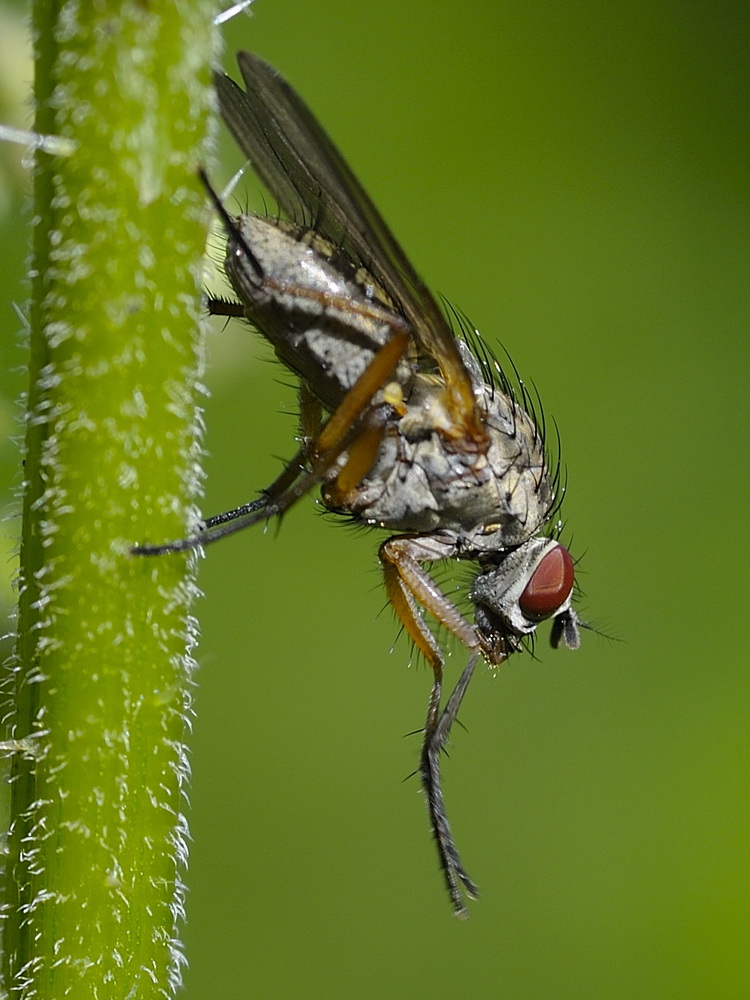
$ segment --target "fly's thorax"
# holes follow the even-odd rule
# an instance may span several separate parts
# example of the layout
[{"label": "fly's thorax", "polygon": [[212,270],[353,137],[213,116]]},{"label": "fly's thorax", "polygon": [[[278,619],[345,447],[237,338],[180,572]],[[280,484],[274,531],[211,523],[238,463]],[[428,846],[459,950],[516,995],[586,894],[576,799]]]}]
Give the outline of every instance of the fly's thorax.
[{"label": "fly's thorax", "polygon": [[[407,327],[404,319],[383,302],[387,297],[362,268],[354,266],[316,233],[280,221],[244,214],[236,221],[242,239],[229,238],[225,270],[244,307],[246,316],[272,344],[280,360],[303,380],[327,410],[333,410],[371,363],[378,349],[398,330]],[[408,386],[414,364],[408,357],[400,363],[393,380]]]},{"label": "fly's thorax", "polygon": [[470,595],[475,607],[475,621],[487,650],[508,653],[518,649],[523,638],[534,633],[541,621],[554,618],[552,640],[554,645],[564,644],[571,648],[578,648],[578,619],[571,605],[574,581],[574,564],[566,548],[554,539],[540,536],[530,539],[522,545],[486,561],[475,580]]},{"label": "fly's thorax", "polygon": [[439,530],[454,532],[460,539],[460,549],[469,556],[486,554],[522,544],[535,534],[547,520],[555,498],[547,466],[544,449],[531,419],[508,397],[498,391],[486,395],[484,421],[489,445],[484,452],[460,450],[431,422],[443,396],[443,383],[432,375],[415,375],[405,414],[392,416],[372,469],[350,496],[346,509],[368,523],[397,531],[429,532]]},{"label": "fly's thorax", "polygon": [[555,496],[544,443],[534,422],[516,402],[497,390],[486,402],[485,424],[489,439],[487,462],[498,490],[498,509],[504,516],[499,519],[501,524],[510,522],[516,530],[515,538],[506,533],[505,545],[518,544],[537,534],[549,517],[555,501]]}]

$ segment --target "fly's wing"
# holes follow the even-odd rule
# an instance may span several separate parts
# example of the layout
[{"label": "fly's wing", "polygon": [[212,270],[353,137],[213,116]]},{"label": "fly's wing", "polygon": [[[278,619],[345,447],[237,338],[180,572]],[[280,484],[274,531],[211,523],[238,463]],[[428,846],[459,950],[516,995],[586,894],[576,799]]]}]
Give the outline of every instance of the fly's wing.
[{"label": "fly's wing", "polygon": [[444,405],[447,416],[441,429],[448,437],[463,439],[467,447],[478,446],[486,439],[476,413],[470,379],[453,336],[434,299],[409,262],[382,217],[330,138],[298,95],[272,67],[253,54],[242,52],[237,57],[247,92],[223,74],[216,74],[215,81],[222,117],[259,176],[291,219],[304,222],[365,266],[399,306],[410,323],[419,348],[437,362],[445,383]]}]

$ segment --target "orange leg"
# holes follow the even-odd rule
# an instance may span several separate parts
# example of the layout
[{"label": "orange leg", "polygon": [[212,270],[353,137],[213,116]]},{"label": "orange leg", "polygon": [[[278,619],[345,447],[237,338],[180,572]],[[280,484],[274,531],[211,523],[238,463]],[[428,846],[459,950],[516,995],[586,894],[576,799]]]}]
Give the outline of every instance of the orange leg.
[{"label": "orange leg", "polygon": [[387,592],[405,628],[435,671],[438,662],[442,666],[442,653],[417,607],[416,601],[471,650],[479,647],[480,641],[476,628],[466,620],[455,605],[443,593],[421,564],[454,557],[455,549],[450,540],[423,534],[422,536],[395,536],[382,544],[379,553],[385,575]]},{"label": "orange leg", "polygon": [[350,494],[372,468],[383,438],[385,427],[381,424],[369,425],[365,424],[347,450],[346,462],[338,473],[334,482],[325,487],[325,502],[334,508],[344,506]]}]

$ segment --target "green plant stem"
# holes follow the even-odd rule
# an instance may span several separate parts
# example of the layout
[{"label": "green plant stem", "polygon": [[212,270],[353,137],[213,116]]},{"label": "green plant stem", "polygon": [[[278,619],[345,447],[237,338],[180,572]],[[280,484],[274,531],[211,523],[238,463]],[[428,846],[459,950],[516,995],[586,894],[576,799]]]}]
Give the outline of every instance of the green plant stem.
[{"label": "green plant stem", "polygon": [[195,591],[190,561],[180,556],[149,561],[129,555],[132,543],[182,536],[189,528],[199,482],[195,391],[200,362],[200,290],[206,219],[195,169],[207,152],[213,34],[211,5],[203,0],[106,3],[36,1],[34,13],[37,131],[73,140],[72,156],[38,154],[35,169],[29,374],[17,654],[8,689],[8,731],[22,751],[14,755],[3,971],[5,991],[22,998],[171,997],[179,982],[181,958],[177,935],[182,906],[180,871],[185,862],[184,784],[187,769],[184,746],[194,634],[190,605]]}]

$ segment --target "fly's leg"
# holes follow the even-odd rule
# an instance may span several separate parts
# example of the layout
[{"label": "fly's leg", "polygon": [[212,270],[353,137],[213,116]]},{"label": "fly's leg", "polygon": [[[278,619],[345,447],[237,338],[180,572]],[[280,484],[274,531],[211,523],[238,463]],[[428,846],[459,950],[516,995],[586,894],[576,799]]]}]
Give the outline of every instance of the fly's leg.
[{"label": "fly's leg", "polygon": [[212,542],[264,520],[283,515],[302,497],[326,476],[339,458],[357,439],[367,425],[366,414],[373,411],[372,398],[389,381],[409,343],[409,334],[404,329],[395,329],[391,337],[379,350],[334,411],[313,441],[306,442],[276,480],[257,501],[209,519],[204,530],[192,537],[158,545],[139,545],[130,550],[133,555],[156,555],[189,550]]},{"label": "fly's leg", "polygon": [[[291,485],[304,467],[304,463],[297,463],[293,460],[285,468],[272,485],[261,491],[261,497],[236,508],[213,516],[202,521],[200,527],[201,532],[220,524],[235,520],[244,515],[265,509],[273,498],[278,496]],[[297,457],[310,451],[312,445],[322,426],[322,413],[319,401],[303,382],[299,387],[298,398],[300,417],[300,439],[302,446]]]},{"label": "fly's leg", "polygon": [[426,724],[426,737],[436,730],[438,719],[443,661],[443,656],[439,646],[424,619],[418,605],[429,611],[438,622],[448,628],[467,648],[474,649],[480,642],[476,629],[463,617],[455,606],[442,592],[430,575],[422,568],[421,563],[450,558],[456,554],[452,540],[429,536],[396,536],[383,543],[379,551],[387,595],[396,613],[407,632],[432,668],[435,675],[435,685]]},{"label": "fly's leg", "polygon": [[[262,513],[273,501],[277,497],[293,484],[304,468],[304,453],[301,449],[272,484],[261,491],[261,496],[254,500],[233,509],[210,517],[201,522],[199,530],[202,533],[194,537],[196,544],[206,544],[205,532],[216,527],[258,512]],[[160,553],[142,552],[143,547],[139,547],[139,553],[144,554],[158,554]],[[165,551],[173,551],[171,547],[167,547]],[[170,546],[178,543],[167,543]]]},{"label": "fly's leg", "polygon": [[338,470],[334,481],[326,484],[323,493],[324,504],[333,510],[345,506],[352,492],[372,468],[384,436],[385,426],[382,421],[365,424],[347,451],[346,460],[342,468]]},{"label": "fly's leg", "polygon": [[432,832],[437,845],[441,865],[456,916],[460,919],[466,919],[469,915],[461,894],[459,882],[468,896],[473,899],[479,898],[479,890],[462,865],[448,821],[443,797],[440,770],[441,755],[479,657],[479,650],[475,650],[472,655],[447,703],[431,736],[425,735],[420,760],[420,775],[427,800]]},{"label": "fly's leg", "polygon": [[320,402],[305,382],[301,382],[298,391],[299,425],[299,439],[303,449],[311,450],[317,437],[321,431],[323,420],[323,415]]},{"label": "fly's leg", "polygon": [[[441,787],[440,757],[482,648],[477,630],[461,614],[420,564],[455,556],[455,545],[447,538],[424,536],[400,536],[389,539],[381,546],[379,554],[383,567],[387,595],[400,621],[433,670],[434,679],[429,701],[420,764],[420,775],[427,800],[430,822],[446,884],[456,915],[463,918],[468,915],[462,895],[462,888],[471,899],[478,896],[478,889],[462,865],[447,818]],[[473,653],[442,714],[440,710],[444,661],[442,653],[420,610],[420,605],[449,630]]]}]

